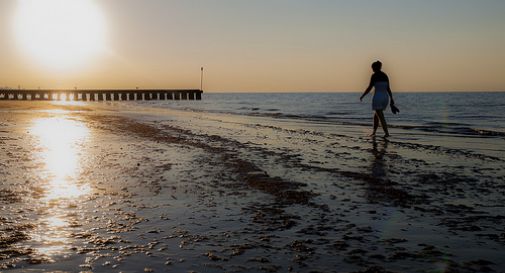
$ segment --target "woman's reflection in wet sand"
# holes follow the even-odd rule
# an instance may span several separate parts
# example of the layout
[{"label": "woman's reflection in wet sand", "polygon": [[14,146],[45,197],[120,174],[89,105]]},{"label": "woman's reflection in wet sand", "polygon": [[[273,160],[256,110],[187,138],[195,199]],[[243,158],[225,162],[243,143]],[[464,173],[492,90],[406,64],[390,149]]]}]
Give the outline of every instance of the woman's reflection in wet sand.
[{"label": "woman's reflection in wet sand", "polygon": [[367,184],[366,195],[369,202],[374,203],[382,201],[394,201],[395,197],[393,192],[391,192],[392,186],[388,178],[386,158],[386,154],[388,143],[387,139],[380,140],[375,137],[373,137],[371,142],[372,146],[369,150],[371,155],[370,160],[371,164],[370,166],[370,170],[365,173],[364,177]]},{"label": "woman's reflection in wet sand", "polygon": [[388,140],[384,138],[384,140],[379,142],[376,137],[372,137],[372,147],[371,152],[372,156],[371,173],[372,177],[378,180],[383,180],[387,175],[385,164],[384,156],[385,156],[388,144]]}]

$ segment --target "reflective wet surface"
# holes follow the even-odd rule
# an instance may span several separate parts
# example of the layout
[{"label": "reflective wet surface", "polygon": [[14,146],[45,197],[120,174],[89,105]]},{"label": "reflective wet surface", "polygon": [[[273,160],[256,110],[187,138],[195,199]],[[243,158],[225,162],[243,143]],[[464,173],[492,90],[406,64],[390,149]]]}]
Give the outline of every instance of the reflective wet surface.
[{"label": "reflective wet surface", "polygon": [[41,179],[48,181],[44,186],[44,196],[42,200],[50,203],[71,199],[75,201],[84,195],[89,194],[90,190],[90,186],[86,184],[78,184],[77,180],[81,173],[81,168],[80,163],[85,156],[80,149],[90,137],[88,129],[83,122],[79,122],[65,117],[55,117],[53,118],[44,118],[33,120],[35,121],[29,132],[38,138],[39,146],[35,148],[38,152],[37,154],[44,163],[45,167]]},{"label": "reflective wet surface", "polygon": [[84,123],[71,119],[63,113],[54,117],[40,118],[34,120],[29,132],[33,135],[36,143],[34,161],[42,163],[43,167],[39,172],[40,198],[34,200],[35,204],[42,213],[34,230],[28,235],[33,239],[27,244],[32,244],[34,250],[40,254],[48,256],[61,255],[68,253],[73,241],[70,237],[71,214],[77,203],[81,202],[91,191],[90,185],[78,182],[82,171],[81,161],[86,156],[81,149],[90,138],[89,130]]}]

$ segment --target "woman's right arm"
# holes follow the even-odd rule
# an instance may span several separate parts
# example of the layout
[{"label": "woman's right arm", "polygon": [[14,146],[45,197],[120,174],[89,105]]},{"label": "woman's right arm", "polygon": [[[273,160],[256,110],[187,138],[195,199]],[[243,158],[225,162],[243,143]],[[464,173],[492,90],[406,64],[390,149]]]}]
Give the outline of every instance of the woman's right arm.
[{"label": "woman's right arm", "polygon": [[374,79],[373,75],[372,75],[369,85],[365,91],[360,98],[360,100],[361,102],[363,98],[372,90],[374,83]]}]

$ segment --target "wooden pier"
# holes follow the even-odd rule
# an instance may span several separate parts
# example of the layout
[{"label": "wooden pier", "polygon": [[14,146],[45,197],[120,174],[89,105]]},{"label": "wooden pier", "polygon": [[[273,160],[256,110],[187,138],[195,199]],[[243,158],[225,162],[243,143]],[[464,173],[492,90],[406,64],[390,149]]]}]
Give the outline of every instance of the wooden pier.
[{"label": "wooden pier", "polygon": [[201,90],[175,90],[153,89],[127,89],[105,90],[87,90],[83,89],[63,90],[36,89],[32,90],[24,89],[0,89],[0,100],[15,100],[60,101],[64,100],[69,101],[124,101],[147,100],[201,100],[203,91]]}]

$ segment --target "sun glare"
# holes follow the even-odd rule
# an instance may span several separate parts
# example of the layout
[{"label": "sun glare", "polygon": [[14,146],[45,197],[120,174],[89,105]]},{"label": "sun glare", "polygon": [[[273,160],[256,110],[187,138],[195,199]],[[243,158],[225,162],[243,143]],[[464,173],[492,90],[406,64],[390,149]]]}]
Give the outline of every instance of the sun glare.
[{"label": "sun glare", "polygon": [[91,186],[86,183],[79,183],[81,163],[84,157],[81,147],[87,140],[89,136],[89,130],[84,123],[65,117],[64,112],[60,112],[61,117],[48,117],[35,119],[30,130],[31,134],[39,141],[39,148],[37,153],[46,168],[40,174],[40,185],[43,190],[43,196],[40,204],[36,204],[41,208],[45,208],[45,217],[40,218],[37,227],[30,232],[31,248],[41,255],[48,257],[65,254],[71,247],[72,241],[72,227],[70,226],[72,218],[69,214],[73,211],[71,207],[78,203],[91,192]]},{"label": "sun glare", "polygon": [[35,121],[31,131],[34,135],[38,137],[44,150],[41,155],[45,162],[47,169],[47,176],[50,180],[46,188],[46,200],[50,201],[62,198],[76,198],[86,194],[90,191],[89,185],[79,185],[75,182],[80,163],[77,145],[85,141],[89,133],[87,127],[80,123],[69,119],[61,118],[42,118]]},{"label": "sun glare", "polygon": [[92,59],[105,51],[106,45],[106,27],[105,18],[94,0],[18,0],[17,10],[14,19],[14,32],[18,43],[22,50],[38,63],[46,68],[53,69],[60,71],[79,68],[89,63]]}]

